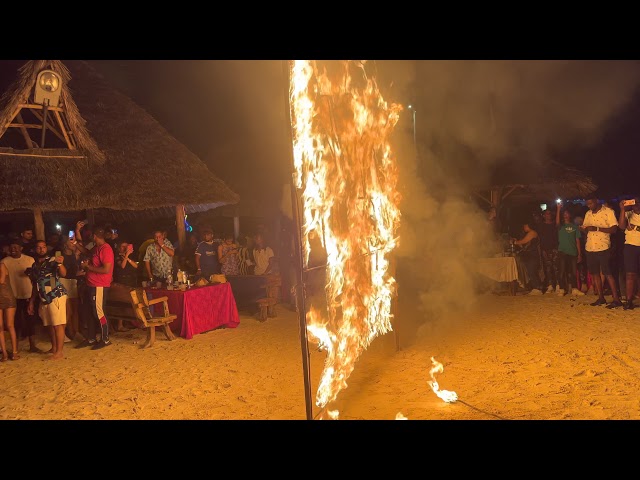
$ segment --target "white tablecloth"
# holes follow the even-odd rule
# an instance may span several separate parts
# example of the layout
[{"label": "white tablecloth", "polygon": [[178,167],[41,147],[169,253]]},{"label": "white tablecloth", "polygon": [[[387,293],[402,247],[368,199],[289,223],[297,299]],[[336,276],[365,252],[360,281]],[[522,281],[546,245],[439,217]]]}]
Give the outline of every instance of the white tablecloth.
[{"label": "white tablecloth", "polygon": [[513,257],[504,257],[489,258],[480,258],[476,260],[476,272],[493,280],[500,282],[510,282],[518,280],[518,270],[515,258]]}]

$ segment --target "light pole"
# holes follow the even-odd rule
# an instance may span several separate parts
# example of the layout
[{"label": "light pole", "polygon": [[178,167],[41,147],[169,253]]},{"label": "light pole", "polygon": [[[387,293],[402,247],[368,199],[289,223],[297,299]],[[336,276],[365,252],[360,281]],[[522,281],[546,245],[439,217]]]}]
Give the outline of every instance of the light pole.
[{"label": "light pole", "polygon": [[412,105],[408,105],[408,109],[412,110],[413,114],[413,131],[414,147],[416,155],[417,157],[417,151],[416,132],[416,110]]}]

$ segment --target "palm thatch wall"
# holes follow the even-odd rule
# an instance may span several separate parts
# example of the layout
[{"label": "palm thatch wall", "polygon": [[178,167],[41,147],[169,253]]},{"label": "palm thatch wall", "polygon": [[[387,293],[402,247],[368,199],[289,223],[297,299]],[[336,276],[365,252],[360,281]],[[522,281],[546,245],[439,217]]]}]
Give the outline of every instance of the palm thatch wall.
[{"label": "palm thatch wall", "polygon": [[149,114],[132,100],[109,85],[104,78],[85,62],[81,61],[29,61],[20,69],[18,78],[1,99],[0,108],[0,128],[6,129],[5,125],[20,103],[27,103],[38,72],[46,66],[60,73],[65,81],[62,96],[71,128],[77,140],[78,150],[33,149],[40,155],[59,156],[55,158],[26,157],[23,150],[0,149],[0,210],[40,208],[44,210],[81,210],[91,208],[146,211],[185,204],[187,213],[239,202],[239,197],[223,181],[214,175],[200,159],[176,139]]}]

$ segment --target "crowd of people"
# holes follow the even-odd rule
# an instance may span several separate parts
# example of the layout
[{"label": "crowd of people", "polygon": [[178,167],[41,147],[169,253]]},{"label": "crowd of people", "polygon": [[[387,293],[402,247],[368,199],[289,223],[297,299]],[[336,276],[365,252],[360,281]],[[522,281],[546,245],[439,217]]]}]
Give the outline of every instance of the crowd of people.
[{"label": "crowd of people", "polygon": [[[11,234],[2,244],[0,264],[0,361],[20,359],[20,341],[28,339],[28,353],[47,354],[54,360],[64,358],[63,349],[65,343],[77,341],[75,348],[91,347],[94,351],[111,345],[108,319],[104,309],[109,298],[129,300],[131,288],[177,279],[177,272],[182,271],[195,282],[199,278],[210,280],[216,275],[268,275],[278,272],[273,249],[266,245],[264,233],[260,231],[250,238],[242,236],[237,242],[232,234],[216,236],[211,228],[205,227],[188,236],[186,244],[178,249],[167,237],[167,231],[158,228],[136,251],[129,239],[120,238],[118,229],[108,226],[92,226],[81,220],[67,238],[55,232],[47,236],[47,241],[35,240],[32,226],[25,226],[19,234]],[[52,347],[46,352],[38,348],[36,335],[39,324],[47,330]],[[11,350],[7,344],[5,330],[8,334]],[[121,322],[117,328],[124,328]]]},{"label": "crowd of people", "polygon": [[[511,238],[511,243],[519,248],[517,257],[525,268],[530,295],[541,295],[545,293],[554,293],[561,296],[594,293],[598,298],[590,305],[595,306],[604,305],[611,310],[620,307],[626,310],[635,308],[633,301],[639,290],[638,273],[640,269],[640,198],[636,197],[613,202],[600,203],[595,194],[585,198],[587,209],[583,216],[573,217],[571,211],[558,201],[555,213],[548,209],[542,213],[534,212],[531,221],[524,222],[521,235]],[[613,297],[608,303],[605,295]],[[489,222],[494,217],[490,213]]]}]

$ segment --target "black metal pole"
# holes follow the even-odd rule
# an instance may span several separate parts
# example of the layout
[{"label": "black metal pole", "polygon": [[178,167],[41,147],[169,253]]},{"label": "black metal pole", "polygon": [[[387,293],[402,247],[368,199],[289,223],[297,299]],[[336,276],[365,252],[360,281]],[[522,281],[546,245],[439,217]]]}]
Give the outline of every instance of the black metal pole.
[{"label": "black metal pole", "polygon": [[307,420],[313,420],[313,410],[310,373],[310,359],[307,332],[305,299],[303,283],[303,264],[300,217],[298,195],[293,177],[295,169],[293,154],[293,144],[289,95],[290,83],[290,62],[286,60],[281,63],[285,81],[285,93],[284,91],[286,125],[288,141],[288,155],[292,169],[291,186],[292,215],[294,234],[295,265],[296,283],[294,290],[296,308],[299,318],[299,333],[301,346],[305,396],[306,416]]}]

